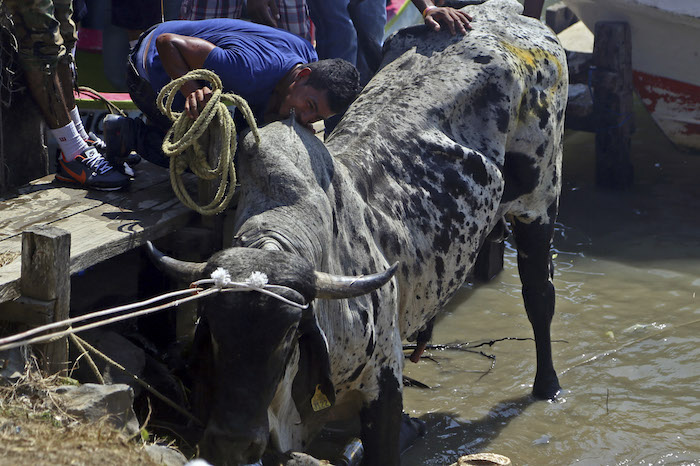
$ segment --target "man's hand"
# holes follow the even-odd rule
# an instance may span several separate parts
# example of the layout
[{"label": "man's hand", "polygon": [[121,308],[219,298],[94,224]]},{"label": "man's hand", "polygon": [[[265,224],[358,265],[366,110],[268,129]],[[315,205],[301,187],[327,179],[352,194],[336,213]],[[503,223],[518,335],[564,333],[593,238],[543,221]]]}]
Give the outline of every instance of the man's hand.
[{"label": "man's hand", "polygon": [[196,119],[211,97],[212,93],[211,89],[205,86],[190,93],[186,98],[184,108],[185,112],[189,118]]},{"label": "man's hand", "polygon": [[275,0],[247,0],[247,13],[252,20],[257,23],[274,27],[279,27],[277,22],[280,18],[279,11]]},{"label": "man's hand", "polygon": [[430,8],[425,14],[425,24],[435,31],[439,31],[441,28],[441,24],[447,26],[451,34],[454,35],[458,32],[463,35],[472,28],[470,24],[472,17],[461,11],[450,7],[429,7]]}]

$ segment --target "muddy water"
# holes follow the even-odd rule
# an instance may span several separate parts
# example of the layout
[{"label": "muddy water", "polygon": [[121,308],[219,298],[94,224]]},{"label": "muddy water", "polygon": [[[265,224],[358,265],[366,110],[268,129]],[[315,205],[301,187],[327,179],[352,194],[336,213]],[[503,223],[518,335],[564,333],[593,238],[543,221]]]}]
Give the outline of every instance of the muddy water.
[{"label": "muddy water", "polygon": [[[593,134],[568,132],[565,144],[564,184],[559,221],[555,239],[557,310],[552,331],[554,339],[566,340],[554,343],[554,360],[564,390],[559,403],[534,402],[528,397],[535,371],[534,342],[509,340],[478,349],[495,357],[495,366],[485,375],[492,361],[478,354],[456,351],[430,351],[434,359],[407,365],[406,374],[433,387],[429,389],[406,388],[405,410],[427,421],[429,433],[403,455],[403,466],[448,465],[461,455],[485,451],[507,455],[515,465],[571,465],[700,464],[700,214],[700,157],[675,151],[638,104],[636,109],[637,131],[633,139],[634,188],[622,193],[603,190],[594,186]],[[434,332],[434,343],[475,342],[511,337],[531,337],[531,330],[522,305],[514,251],[509,243],[503,272],[488,284],[467,284],[443,315]]]}]

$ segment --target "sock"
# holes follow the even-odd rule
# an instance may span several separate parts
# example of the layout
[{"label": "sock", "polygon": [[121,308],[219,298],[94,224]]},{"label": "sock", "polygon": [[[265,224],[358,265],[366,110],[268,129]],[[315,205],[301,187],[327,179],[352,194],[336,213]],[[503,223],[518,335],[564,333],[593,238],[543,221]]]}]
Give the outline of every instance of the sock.
[{"label": "sock", "polygon": [[133,49],[136,45],[138,41],[138,39],[134,39],[134,40],[129,41],[129,44],[130,50],[134,50]]},{"label": "sock", "polygon": [[63,153],[64,160],[68,162],[74,160],[77,155],[88,149],[88,146],[84,139],[80,136],[73,122],[72,121],[65,126],[57,129],[49,130],[58,143]]},{"label": "sock", "polygon": [[85,140],[90,139],[84,127],[81,119],[79,113],[77,106],[69,112],[72,120],[79,135]]}]

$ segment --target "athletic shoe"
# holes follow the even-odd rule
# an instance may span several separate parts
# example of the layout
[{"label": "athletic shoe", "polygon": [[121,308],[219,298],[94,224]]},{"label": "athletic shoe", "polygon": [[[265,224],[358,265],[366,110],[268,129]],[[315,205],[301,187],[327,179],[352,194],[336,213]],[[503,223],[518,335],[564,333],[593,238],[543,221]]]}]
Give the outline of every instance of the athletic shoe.
[{"label": "athletic shoe", "polygon": [[[88,133],[89,138],[86,142],[90,145],[94,146],[102,155],[106,155],[107,151],[107,145],[104,140],[101,139],[92,132]],[[131,152],[125,156],[124,162],[131,167],[135,166],[141,161],[141,157],[135,152]]]},{"label": "athletic shoe", "polygon": [[[99,153],[105,156],[107,147],[105,142],[97,136],[92,132],[88,133],[89,138],[85,141],[88,145],[93,147],[98,150]],[[116,169],[126,176],[132,177],[136,176],[133,170],[129,164],[128,160],[121,163],[113,163]],[[134,153],[133,155],[138,158],[133,164],[140,162],[140,157]]]},{"label": "athletic shoe", "polygon": [[122,189],[129,185],[130,181],[129,177],[121,173],[116,169],[93,147],[90,147],[82,153],[77,155],[75,159],[69,162],[65,161],[63,154],[59,157],[58,168],[55,177],[56,180],[90,189],[109,191]]}]

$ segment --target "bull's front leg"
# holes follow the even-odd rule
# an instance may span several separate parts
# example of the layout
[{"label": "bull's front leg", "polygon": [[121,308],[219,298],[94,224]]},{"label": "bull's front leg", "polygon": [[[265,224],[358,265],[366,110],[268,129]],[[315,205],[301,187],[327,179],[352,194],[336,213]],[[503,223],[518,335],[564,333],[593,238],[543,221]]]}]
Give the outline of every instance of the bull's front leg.
[{"label": "bull's front leg", "polygon": [[554,223],[554,215],[550,215],[551,220],[548,224],[532,223],[526,224],[515,219],[513,223],[513,230],[518,253],[518,265],[520,278],[523,286],[522,291],[526,312],[533,329],[536,344],[537,362],[537,369],[533,389],[533,395],[540,399],[553,399],[561,389],[556,372],[553,366],[550,329],[555,307],[555,291],[552,283],[553,269],[550,252]]},{"label": "bull's front leg", "polygon": [[386,366],[380,370],[378,376],[379,394],[378,398],[364,406],[361,413],[362,430],[361,434],[365,452],[363,466],[391,466],[400,464],[400,429],[402,418],[402,400],[401,381],[390,367]]}]

